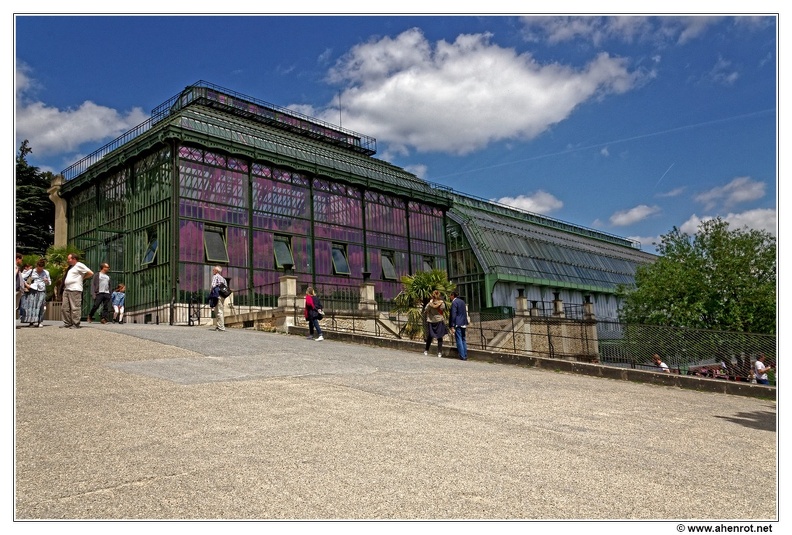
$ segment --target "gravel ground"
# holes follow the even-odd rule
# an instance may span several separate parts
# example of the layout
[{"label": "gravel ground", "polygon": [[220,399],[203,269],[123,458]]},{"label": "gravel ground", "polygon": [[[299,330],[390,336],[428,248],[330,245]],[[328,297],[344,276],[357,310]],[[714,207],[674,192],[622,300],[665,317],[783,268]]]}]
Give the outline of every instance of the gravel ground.
[{"label": "gravel ground", "polygon": [[15,329],[15,520],[46,519],[263,519],[402,519],[773,520],[777,518],[776,401],[575,375],[531,368],[424,356],[419,352],[363,346],[328,340],[316,342],[301,337],[231,328],[225,334],[202,327],[84,324],[80,330],[58,328],[58,322],[47,322],[44,329]]}]

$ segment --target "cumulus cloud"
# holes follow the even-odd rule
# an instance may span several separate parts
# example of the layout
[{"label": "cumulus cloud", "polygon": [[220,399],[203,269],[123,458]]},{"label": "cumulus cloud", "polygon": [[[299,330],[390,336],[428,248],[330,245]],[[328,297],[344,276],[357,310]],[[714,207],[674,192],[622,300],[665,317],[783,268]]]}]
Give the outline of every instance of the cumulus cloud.
[{"label": "cumulus cloud", "polygon": [[35,91],[36,83],[27,67],[18,64],[16,74],[16,132],[17,146],[23,140],[27,139],[37,155],[44,155],[71,152],[76,152],[83,143],[94,143],[111,140],[115,138],[146,120],[149,116],[140,108],[134,108],[126,113],[85,100],[78,108],[61,109],[47,105],[31,96]]},{"label": "cumulus cloud", "polygon": [[737,177],[724,186],[715,188],[699,194],[695,198],[696,201],[704,204],[704,209],[708,211],[720,205],[727,209],[740,203],[752,201],[762,198],[765,194],[765,183],[751,179],[750,177]]},{"label": "cumulus cloud", "polygon": [[[520,54],[492,43],[490,33],[459,35],[455,41],[430,43],[419,29],[415,28],[393,37],[386,37],[354,46],[329,72],[328,81],[346,86],[342,94],[344,126],[367,133],[388,144],[390,152],[406,154],[411,150],[443,152],[462,155],[481,149],[498,140],[531,139],[567,118],[577,106],[590,100],[629,91],[644,80],[646,75],[629,69],[626,60],[601,53],[580,69],[556,63],[540,64],[528,53]],[[325,110],[310,110],[309,114],[333,122],[339,115],[334,102]]]},{"label": "cumulus cloud", "polygon": [[627,226],[643,220],[655,214],[659,213],[662,210],[656,206],[640,205],[630,209],[616,212],[609,219],[611,225],[618,226]]},{"label": "cumulus cloud", "polygon": [[551,194],[541,190],[529,195],[519,195],[516,197],[504,197],[497,199],[492,199],[496,202],[529,212],[541,214],[548,214],[563,207],[563,202]]},{"label": "cumulus cloud", "polygon": [[[754,209],[739,213],[730,213],[724,216],[719,216],[724,220],[728,222],[732,230],[746,228],[757,230],[764,230],[776,237],[777,233],[777,216],[776,209],[770,208]],[[681,231],[691,235],[696,233],[701,223],[715,218],[715,216],[704,216],[700,217],[695,214],[679,227]]]}]

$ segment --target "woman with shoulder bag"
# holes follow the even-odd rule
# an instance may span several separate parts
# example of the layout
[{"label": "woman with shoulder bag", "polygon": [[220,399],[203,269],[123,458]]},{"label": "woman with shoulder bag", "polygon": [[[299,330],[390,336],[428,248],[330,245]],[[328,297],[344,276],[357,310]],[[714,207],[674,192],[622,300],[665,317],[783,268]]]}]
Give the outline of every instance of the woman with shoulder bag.
[{"label": "woman with shoulder bag", "polygon": [[312,287],[308,287],[306,291],[304,316],[309,325],[309,334],[307,339],[313,339],[315,330],[318,335],[315,341],[320,341],[324,340],[321,329],[319,325],[319,321],[323,316],[323,314],[321,302]]},{"label": "woman with shoulder bag", "polygon": [[25,315],[25,321],[29,322],[29,327],[42,327],[43,313],[46,300],[46,286],[51,284],[49,272],[44,267],[47,261],[43,258],[37,261],[35,268],[31,269],[25,280],[26,291],[27,293],[24,301]]},{"label": "woman with shoulder bag", "polygon": [[438,343],[438,357],[442,357],[443,338],[448,332],[444,319],[445,303],[439,291],[435,290],[432,294],[431,298],[424,309],[426,333],[425,348],[424,355],[428,355],[429,350],[433,339],[437,339]]}]

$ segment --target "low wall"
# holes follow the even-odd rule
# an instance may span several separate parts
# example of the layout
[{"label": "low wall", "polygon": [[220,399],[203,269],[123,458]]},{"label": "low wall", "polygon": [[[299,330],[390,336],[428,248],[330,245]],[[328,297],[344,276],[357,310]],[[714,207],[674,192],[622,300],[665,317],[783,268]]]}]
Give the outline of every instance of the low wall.
[{"label": "low wall", "polygon": [[[621,368],[569,360],[468,349],[468,359],[470,360],[538,368],[547,370],[578,374],[610,379],[643,383],[707,392],[728,394],[772,400],[776,400],[776,387],[748,383],[625,368]],[[398,340],[361,334],[328,332],[329,339],[351,343],[419,352],[424,350],[424,342],[409,340]],[[304,336],[308,334],[308,327],[293,326],[288,329],[288,333]],[[443,349],[444,357],[457,358],[456,347]]]}]

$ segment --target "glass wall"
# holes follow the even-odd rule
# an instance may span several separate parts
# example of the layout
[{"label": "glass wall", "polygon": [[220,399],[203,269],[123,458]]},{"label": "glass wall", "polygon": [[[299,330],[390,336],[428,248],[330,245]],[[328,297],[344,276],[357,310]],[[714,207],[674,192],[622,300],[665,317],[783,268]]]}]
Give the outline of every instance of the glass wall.
[{"label": "glass wall", "polygon": [[179,150],[179,290],[199,297],[209,290],[212,265],[224,266],[223,274],[232,289],[248,288],[249,238],[248,183],[249,167],[247,162],[201,149],[182,146]]},{"label": "glass wall", "polygon": [[368,260],[368,266],[378,299],[390,300],[401,291],[401,277],[410,274],[409,263],[409,251],[407,235],[406,201],[377,192],[369,191],[365,194],[366,206],[366,232]]},{"label": "glass wall", "polygon": [[[211,264],[223,265],[234,290],[236,303],[246,296],[258,302],[273,302],[279,291],[278,280],[288,269],[298,277],[298,292],[313,284],[320,291],[356,294],[366,273],[374,283],[377,299],[392,299],[401,289],[400,277],[422,269],[446,268],[443,211],[438,208],[262,162],[246,162],[199,148],[183,147],[178,151],[179,183],[179,289],[196,295],[208,291]],[[238,291],[244,288],[252,288],[252,292]]]},{"label": "glass wall", "polygon": [[469,311],[478,311],[487,306],[486,297],[484,293],[485,287],[484,272],[462,229],[461,225],[450,219],[447,223],[448,256],[449,262],[449,279],[456,284],[458,292],[468,306]]}]

